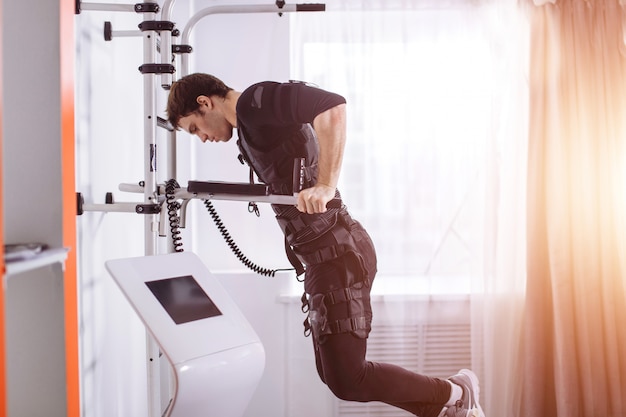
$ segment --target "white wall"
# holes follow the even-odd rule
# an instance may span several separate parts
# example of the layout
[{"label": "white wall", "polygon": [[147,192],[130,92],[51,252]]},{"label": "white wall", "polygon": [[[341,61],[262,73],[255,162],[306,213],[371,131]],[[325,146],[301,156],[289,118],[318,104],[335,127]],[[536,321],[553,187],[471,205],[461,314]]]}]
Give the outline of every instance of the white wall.
[{"label": "white wall", "polygon": [[[145,336],[143,327],[104,269],[106,259],[143,255],[143,221],[137,214],[85,213],[79,220],[81,296],[81,349],[84,417],[134,417],[147,415],[145,386]],[[137,183],[143,176],[142,79],[137,67],[142,64],[141,39],[121,38],[106,43],[102,38],[102,22],[111,20],[114,30],[134,30],[141,19],[135,14],[84,11],[77,19],[78,52],[77,77],[78,190],[83,192],[87,202],[103,203],[106,191],[113,191],[116,201],[141,201],[141,196],[117,192],[118,183]],[[298,394],[312,402],[329,396],[315,373],[310,340],[301,336],[303,315],[298,305],[279,301],[280,296],[301,287],[293,273],[281,273],[275,278],[263,277],[247,271],[233,255],[217,232],[201,202],[192,201],[187,226],[183,233],[184,250],[197,252],[231,294],[258,333],[266,349],[266,371],[245,417],[275,417],[306,414]],[[213,73],[238,91],[261,79],[287,80],[289,76],[289,24],[287,16],[279,17],[275,14],[211,16],[198,23],[193,38],[192,70]],[[264,267],[277,268],[290,267],[284,254],[282,238],[269,206],[262,206],[260,219],[248,213],[246,203],[214,202],[229,230],[247,256]],[[238,163],[235,139],[227,144],[201,144],[198,139],[181,134],[178,139],[178,182],[184,186],[189,179],[248,181],[248,169]],[[178,2],[174,10],[174,20],[181,29],[189,14],[186,2]],[[286,367],[288,354],[308,371],[290,376]],[[286,337],[295,333],[298,338],[295,343]],[[204,6],[219,3],[195,2]],[[294,387],[307,387],[303,393]],[[320,396],[309,396],[316,389]],[[319,413],[309,407],[313,416]],[[158,111],[165,109],[161,101]]]}]

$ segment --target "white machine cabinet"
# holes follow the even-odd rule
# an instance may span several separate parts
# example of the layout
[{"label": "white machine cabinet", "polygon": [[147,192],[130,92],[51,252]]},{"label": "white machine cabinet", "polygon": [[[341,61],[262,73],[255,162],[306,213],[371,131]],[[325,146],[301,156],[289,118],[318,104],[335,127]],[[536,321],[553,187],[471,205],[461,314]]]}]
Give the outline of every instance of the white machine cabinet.
[{"label": "white machine cabinet", "polygon": [[244,412],[258,384],[264,369],[265,353],[258,336],[219,282],[195,254],[186,252],[113,260],[106,262],[106,267],[157,343],[171,365],[174,378],[174,388],[173,397],[165,415],[171,417],[240,417]]}]

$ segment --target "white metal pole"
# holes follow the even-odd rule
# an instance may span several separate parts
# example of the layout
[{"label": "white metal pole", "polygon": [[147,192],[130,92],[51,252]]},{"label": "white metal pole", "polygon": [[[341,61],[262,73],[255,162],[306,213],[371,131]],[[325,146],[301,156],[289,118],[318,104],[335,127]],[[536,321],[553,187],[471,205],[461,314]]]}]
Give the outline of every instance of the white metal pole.
[{"label": "white metal pole", "polygon": [[177,154],[176,137],[176,133],[168,131],[167,133],[166,142],[167,149],[166,150],[167,154],[166,167],[166,171],[167,179],[177,179]]},{"label": "white metal pole", "polygon": [[[172,35],[170,31],[163,31],[160,38],[161,44],[160,46],[161,58],[160,62],[164,64],[172,64],[172,43],[171,39]],[[175,0],[165,0],[161,9],[161,19],[165,21],[171,21],[172,10]],[[161,77],[161,86],[167,89],[171,86],[173,79],[172,74],[164,73]]]},{"label": "white metal pole", "polygon": [[[143,73],[144,105],[144,201],[147,204],[156,204],[156,124],[157,120],[156,113],[156,92],[155,73]],[[157,45],[155,32],[151,30],[147,30],[143,32],[143,46],[144,64],[153,64],[154,62]],[[154,224],[157,220],[156,216],[145,215],[145,255],[156,255],[156,249],[154,229]],[[144,20],[154,20],[154,14],[147,14]]]},{"label": "white metal pole", "polygon": [[[156,75],[148,72],[143,74],[144,110],[144,204],[157,204],[156,187],[156,162],[157,158],[156,149],[156,125],[157,121],[156,110]],[[160,396],[160,376],[159,349],[158,345],[151,335],[146,330],[147,370],[148,417],[160,417],[161,413]],[[158,218],[157,214],[144,214],[144,243],[146,256],[155,255],[157,246]],[[143,64],[154,64],[157,46],[156,31],[146,30],[143,34]],[[144,13],[144,21],[155,20],[155,13]]]},{"label": "white metal pole", "polygon": [[[177,179],[177,149],[176,140],[177,136],[175,130],[167,132],[166,139],[166,179]],[[171,31],[162,31],[160,38],[161,63],[176,65],[173,61],[172,44],[172,35]],[[175,0],[165,0],[161,9],[161,19],[165,21],[171,21],[173,7]],[[163,73],[161,76],[161,87],[165,89],[169,90],[174,78],[171,73]],[[168,253],[175,252],[175,246],[172,238],[169,238],[167,246]],[[163,233],[164,225],[161,225],[161,234]],[[167,209],[164,205],[163,209]]]}]

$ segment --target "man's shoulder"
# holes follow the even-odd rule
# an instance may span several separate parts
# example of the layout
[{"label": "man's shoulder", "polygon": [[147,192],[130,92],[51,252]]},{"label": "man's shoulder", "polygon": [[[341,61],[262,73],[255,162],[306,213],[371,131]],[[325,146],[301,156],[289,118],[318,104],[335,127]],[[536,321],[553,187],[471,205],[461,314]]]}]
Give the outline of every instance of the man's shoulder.
[{"label": "man's shoulder", "polygon": [[242,91],[241,95],[238,100],[236,109],[239,123],[249,128],[263,126],[275,123],[274,116],[273,107],[268,100],[272,100],[275,90],[281,83],[274,81],[262,81],[251,85]]},{"label": "man's shoulder", "polygon": [[253,84],[246,88],[242,93],[242,95],[254,95],[254,92],[260,89],[264,89],[268,88],[270,89],[281,88],[291,88],[289,87],[297,88],[303,86],[319,88],[317,85],[305,81],[295,80],[290,80],[286,82],[282,82],[274,81],[266,80],[268,81],[261,81]]},{"label": "man's shoulder", "polygon": [[280,84],[282,84],[281,83],[274,81],[261,81],[251,85],[245,89],[243,90],[242,95],[250,94],[254,94],[252,93],[259,88],[274,87]]},{"label": "man's shoulder", "polygon": [[262,100],[263,94],[266,90],[273,89],[275,86],[281,84],[274,81],[262,81],[251,85],[242,91],[241,95],[238,101],[238,111],[247,108],[262,108]]}]

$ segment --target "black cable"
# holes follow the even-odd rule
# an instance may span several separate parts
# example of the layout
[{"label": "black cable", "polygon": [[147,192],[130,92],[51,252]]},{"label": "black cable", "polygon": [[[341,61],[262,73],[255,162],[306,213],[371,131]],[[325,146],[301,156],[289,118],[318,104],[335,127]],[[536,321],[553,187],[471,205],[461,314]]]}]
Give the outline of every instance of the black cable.
[{"label": "black cable", "polygon": [[[248,259],[239,248],[224,225],[219,215],[212,204],[208,199],[203,201],[210,215],[227,244],[236,257],[248,268],[261,275],[274,277],[278,271],[282,271],[293,270],[293,268],[285,269],[271,269],[261,267]],[[166,182],[165,193],[172,240],[175,252],[184,252],[180,228],[180,218],[178,211],[182,206],[175,200],[175,191],[180,187],[175,179],[171,179]]]},{"label": "black cable", "polygon": [[204,203],[208,211],[216,226],[231,250],[240,261],[248,268],[261,275],[274,277],[277,271],[282,271],[293,270],[293,268],[285,269],[270,269],[261,267],[249,260],[242,252],[232,238],[215,209],[212,203],[208,200],[204,200]]},{"label": "black cable", "polygon": [[166,196],[167,207],[173,245],[176,252],[184,252],[182,240],[180,228],[180,218],[178,211],[181,207],[180,203],[177,202],[175,196],[175,192],[179,185],[175,179],[171,179],[166,182],[165,194]]}]

